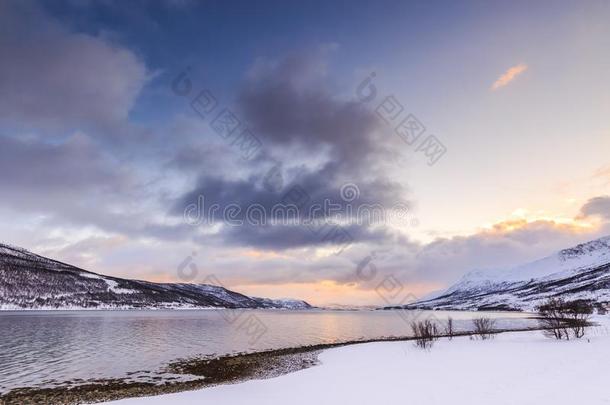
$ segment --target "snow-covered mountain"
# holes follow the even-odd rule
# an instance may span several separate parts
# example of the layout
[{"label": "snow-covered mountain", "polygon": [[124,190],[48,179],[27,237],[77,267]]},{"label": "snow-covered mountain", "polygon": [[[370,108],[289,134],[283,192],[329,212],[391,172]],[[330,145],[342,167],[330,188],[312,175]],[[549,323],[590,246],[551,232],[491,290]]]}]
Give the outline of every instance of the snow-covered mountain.
[{"label": "snow-covered mountain", "polygon": [[133,308],[205,308],[209,307],[228,308],[258,308],[307,309],[312,307],[306,302],[298,300],[279,300],[251,297],[234,292],[219,286],[204,284],[158,283],[118,278],[94,273],[57,261],[40,256],[23,249],[0,244],[0,309],[73,309],[86,308],[90,309]]},{"label": "snow-covered mountain", "polygon": [[470,309],[489,310],[493,309],[514,310],[531,310],[548,298],[557,296],[569,300],[589,300],[599,303],[610,303],[610,236],[605,237],[562,250],[552,255],[536,261],[508,269],[479,270],[468,273],[454,285],[445,291],[411,305],[410,307],[442,309]]}]

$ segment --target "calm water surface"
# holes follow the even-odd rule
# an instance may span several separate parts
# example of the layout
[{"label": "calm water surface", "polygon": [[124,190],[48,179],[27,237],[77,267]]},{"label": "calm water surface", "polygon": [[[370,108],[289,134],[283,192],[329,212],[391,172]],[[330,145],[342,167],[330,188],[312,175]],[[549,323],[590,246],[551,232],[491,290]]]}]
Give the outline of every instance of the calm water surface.
[{"label": "calm water surface", "polygon": [[[240,312],[213,310],[162,311],[14,311],[0,312],[0,394],[18,387],[46,387],[62,385],[69,381],[80,383],[84,380],[129,377],[134,380],[144,380],[157,376],[169,378],[163,366],[176,359],[204,355],[216,355],[318,344],[396,336],[407,336],[411,334],[409,325],[397,311],[333,311],[313,310],[305,311],[251,310]],[[534,321],[519,313],[486,313],[483,315],[497,318],[497,328],[517,328],[534,325]],[[480,313],[434,311],[433,316],[442,321],[450,316],[455,320],[456,330],[470,330],[473,317],[484,316]],[[432,314],[425,311],[417,311],[420,318]]]}]

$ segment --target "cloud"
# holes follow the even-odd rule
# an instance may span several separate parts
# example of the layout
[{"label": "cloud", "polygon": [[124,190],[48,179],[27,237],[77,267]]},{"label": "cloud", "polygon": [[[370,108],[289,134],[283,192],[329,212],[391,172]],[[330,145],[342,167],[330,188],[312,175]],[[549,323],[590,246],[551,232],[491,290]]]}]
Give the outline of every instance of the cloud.
[{"label": "cloud", "polygon": [[[239,95],[238,109],[251,129],[263,142],[264,152],[260,158],[240,170],[217,171],[214,175],[207,169],[190,190],[177,199],[172,212],[181,216],[186,207],[197,203],[199,196],[204,195],[207,205],[218,204],[222,211],[228,204],[236,203],[243,207],[258,203],[267,210],[284,200],[284,196],[295,186],[305,191],[311,204],[327,201],[339,205],[339,212],[345,214],[348,206],[339,193],[344,183],[355,183],[359,189],[359,198],[351,205],[356,206],[379,204],[388,209],[399,203],[406,205],[406,187],[389,176],[387,156],[401,152],[392,151],[383,133],[381,124],[374,114],[359,103],[341,98],[332,93],[326,77],[326,57],[333,47],[324,47],[320,50],[292,54],[278,60],[259,59],[249,71]],[[305,226],[288,226],[270,225],[265,227],[244,225],[237,228],[223,227],[216,236],[228,244],[267,249],[286,249],[322,245],[320,236],[313,235]],[[370,224],[351,225],[345,228],[356,241],[377,241],[391,236],[389,231],[367,229]],[[265,178],[273,166],[279,166],[284,181],[281,190],[270,191],[264,187]],[[200,151],[181,153],[183,158],[172,164],[194,167]]]},{"label": "cloud", "polygon": [[284,151],[289,147],[295,145],[313,157],[322,153],[327,153],[337,167],[356,170],[360,173],[373,159],[378,158],[385,152],[390,152],[383,141],[380,122],[374,113],[359,103],[335,97],[329,89],[333,88],[325,77],[327,52],[325,47],[322,51],[291,54],[280,60],[264,61],[259,59],[252,69],[240,93],[239,106],[255,132],[267,141],[266,146]]},{"label": "cloud", "polygon": [[581,208],[581,214],[568,223],[551,220],[539,220],[511,219],[497,223],[472,235],[438,239],[430,243],[421,246],[415,261],[405,262],[405,268],[415,269],[404,273],[404,281],[452,283],[468,271],[491,268],[510,267],[542,258],[563,249],[607,235],[610,231],[610,225],[607,221],[596,227],[582,225],[579,220],[589,216],[598,216],[606,220],[610,219],[610,196],[600,196],[588,200]]},{"label": "cloud", "polygon": [[581,214],[585,217],[593,216],[597,216],[605,219],[610,221],[610,196],[600,196],[589,199],[582,207],[581,210]]},{"label": "cloud", "polygon": [[85,134],[76,134],[61,142],[49,142],[28,138],[21,139],[0,136],[0,172],[5,173],[0,179],[0,187],[4,192],[1,206],[16,211],[39,215],[45,218],[40,227],[60,229],[94,227],[105,232],[134,237],[149,237],[161,240],[184,240],[193,234],[193,228],[184,223],[177,224],[166,221],[156,213],[163,211],[150,188],[151,184],[144,186],[146,180],[137,175],[137,170],[119,164]]},{"label": "cloud", "polygon": [[527,70],[528,66],[524,64],[520,64],[510,68],[505,72],[495,81],[491,87],[492,90],[496,90],[507,85],[511,82],[516,79],[516,77]]},{"label": "cloud", "polygon": [[112,128],[126,119],[138,95],[150,76],[145,64],[130,50],[99,37],[70,31],[30,3],[3,2],[0,6],[0,25],[2,29],[2,40],[0,46],[0,87],[2,91],[0,102],[0,122],[21,128],[66,131],[104,129],[106,135],[112,135]]},{"label": "cloud", "polygon": [[[524,222],[518,228],[512,220],[510,224],[500,223],[490,229],[482,230],[474,234],[437,239],[430,243],[422,244],[412,241],[402,241],[391,248],[390,252],[378,254],[375,264],[381,275],[391,275],[404,284],[406,289],[415,284],[422,284],[448,286],[454,283],[469,271],[497,268],[508,268],[542,258],[558,251],[601,236],[600,229],[586,231],[580,228],[551,221]],[[374,288],[374,285],[363,285],[362,288]],[[389,250],[387,242],[381,249]]]},{"label": "cloud", "polygon": [[[134,52],[104,37],[74,32],[31,2],[0,2],[0,26],[3,30],[0,45],[0,88],[0,171],[5,174],[0,178],[0,186],[6,193],[0,205],[12,212],[26,213],[25,218],[40,217],[45,219],[41,227],[58,230],[96,228],[103,231],[137,237],[145,236],[163,239],[186,238],[193,231],[186,225],[166,224],[159,214],[157,182],[150,159],[158,156],[157,150],[167,150],[159,141],[159,135],[130,123],[129,116],[138,96],[151,75],[143,61]],[[110,139],[119,142],[103,142]]]},{"label": "cloud", "polygon": [[92,143],[89,137],[81,134],[77,134],[60,143],[0,136],[0,172],[5,173],[0,179],[0,187],[9,195],[35,194],[39,193],[48,197],[72,191],[81,193],[95,189],[102,191],[112,191],[116,192],[127,186],[126,174],[104,158],[101,150]]},{"label": "cloud", "polygon": [[[401,188],[395,184],[381,181],[360,183],[358,198],[350,203],[352,210],[348,209],[348,202],[342,198],[340,186],[336,186],[330,173],[315,171],[303,173],[294,183],[286,185],[282,190],[274,191],[263,188],[264,178],[255,175],[245,180],[231,180],[218,177],[202,177],[195,188],[177,199],[172,212],[181,217],[187,207],[199,206],[202,214],[219,224],[223,223],[223,211],[232,204],[237,204],[240,208],[240,213],[235,215],[241,220],[245,220],[248,207],[256,206],[262,209],[266,218],[274,219],[273,208],[283,203],[288,204],[292,201],[288,196],[291,190],[301,190],[307,194],[307,203],[300,212],[307,219],[310,207],[315,204],[322,206],[326,203],[334,205],[332,215],[327,209],[317,213],[320,217],[327,218],[339,216],[348,223],[341,228],[356,242],[385,240],[393,237],[391,232],[383,229],[370,229],[373,221],[369,221],[367,216],[359,224],[355,222],[358,207],[371,207],[376,206],[390,209],[400,198]],[[255,225],[245,221],[240,226],[222,226],[216,235],[220,242],[235,246],[246,246],[271,250],[321,246],[333,242],[324,238],[322,234],[314,232],[305,224],[270,223],[268,220],[266,225]],[[207,215],[212,205],[217,205],[219,209]],[[200,204],[200,196],[204,197],[203,204]]]}]

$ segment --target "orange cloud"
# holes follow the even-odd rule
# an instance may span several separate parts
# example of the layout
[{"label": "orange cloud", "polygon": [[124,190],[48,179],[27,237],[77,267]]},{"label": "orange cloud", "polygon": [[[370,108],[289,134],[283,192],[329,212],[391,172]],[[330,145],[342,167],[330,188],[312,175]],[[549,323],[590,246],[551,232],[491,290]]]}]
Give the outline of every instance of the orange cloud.
[{"label": "orange cloud", "polygon": [[601,180],[604,184],[605,185],[609,185],[610,183],[610,166],[606,166],[608,167],[601,168],[596,171],[592,177],[597,180],[597,179]]},{"label": "orange cloud", "polygon": [[493,84],[491,88],[492,90],[496,90],[507,85],[516,78],[520,74],[527,70],[528,66],[524,64],[520,64],[510,68],[497,79]]},{"label": "orange cloud", "polygon": [[515,219],[509,219],[492,224],[484,226],[482,230],[482,234],[507,234],[514,231],[525,230],[537,227],[544,226],[549,227],[558,231],[574,234],[579,234],[591,232],[597,227],[589,221],[586,221],[582,218],[570,218],[543,216],[526,216]]},{"label": "orange cloud", "polygon": [[254,249],[248,249],[239,254],[252,259],[260,260],[273,259],[282,258],[286,260],[287,256],[279,254],[274,251],[266,251]]}]

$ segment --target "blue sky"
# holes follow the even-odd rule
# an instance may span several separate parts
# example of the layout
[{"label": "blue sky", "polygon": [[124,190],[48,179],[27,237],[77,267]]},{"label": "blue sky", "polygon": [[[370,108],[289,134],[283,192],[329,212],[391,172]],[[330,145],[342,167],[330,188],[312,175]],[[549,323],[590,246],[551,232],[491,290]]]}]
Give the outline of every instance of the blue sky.
[{"label": "blue sky", "polygon": [[[5,241],[102,273],[161,281],[179,281],[177,266],[193,253],[199,270],[194,283],[213,273],[230,287],[252,294],[276,297],[291,295],[318,303],[382,303],[375,288],[390,275],[416,296],[444,287],[470,269],[513,265],[609,232],[610,195],[609,130],[610,4],[601,1],[575,2],[223,2],[170,1],[0,2],[0,86],[0,166],[6,174],[1,182],[0,220],[5,230]],[[306,187],[314,200],[337,199],[345,215],[344,184],[357,186],[357,203],[409,207],[406,217],[383,224],[358,224],[346,215],[340,225],[354,242],[337,254],[337,242],[324,240],[300,226],[269,225],[233,227],[221,222],[208,226],[190,226],[181,214],[203,194],[208,202],[271,205],[296,184]],[[246,161],[232,138],[222,139],[209,124],[226,107],[263,145]],[[397,136],[394,128],[410,113],[426,128],[424,134],[410,145]],[[204,89],[219,103],[213,113],[202,119],[190,105]],[[355,277],[354,271],[372,255],[380,276],[368,283]],[[432,164],[420,147],[433,134],[446,151]],[[397,118],[384,122],[378,115],[389,95],[404,108]],[[356,89],[374,71],[375,100],[363,103]],[[187,68],[192,90],[185,96],[175,94],[171,84]],[[283,186],[271,191],[264,184],[274,166],[282,174]]]}]

